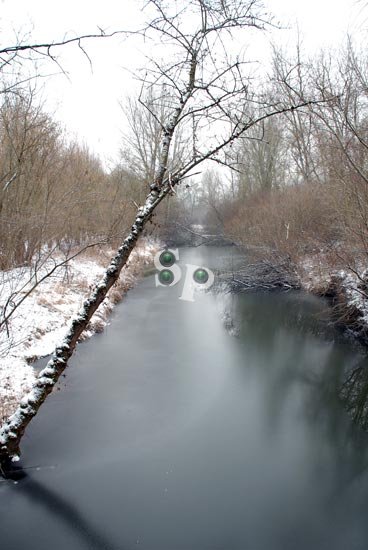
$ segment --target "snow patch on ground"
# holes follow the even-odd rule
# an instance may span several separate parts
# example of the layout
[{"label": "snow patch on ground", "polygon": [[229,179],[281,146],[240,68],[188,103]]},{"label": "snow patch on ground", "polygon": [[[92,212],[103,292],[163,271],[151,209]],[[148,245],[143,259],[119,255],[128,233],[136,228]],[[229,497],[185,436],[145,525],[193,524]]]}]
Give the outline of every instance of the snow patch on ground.
[{"label": "snow patch on ground", "polygon": [[310,256],[305,256],[299,264],[299,271],[303,288],[315,294],[324,295],[332,285],[332,281],[339,286],[344,296],[345,309],[354,308],[361,314],[360,323],[368,328],[368,269],[362,264],[354,267],[354,270],[332,267],[330,266],[323,253]]},{"label": "snow patch on ground", "polygon": [[324,290],[330,285],[332,272],[330,266],[321,252],[320,254],[308,255],[304,256],[299,262],[298,267],[302,287],[306,290],[315,293],[323,294]]},{"label": "snow patch on ground", "polygon": [[367,294],[368,288],[367,270],[361,270],[356,274],[350,273],[342,270],[337,273],[340,280],[346,296],[348,305],[353,307],[359,311],[361,315],[361,323],[368,326],[368,298]]},{"label": "snow patch on ground", "polygon": [[[0,333],[0,421],[12,412],[24,394],[30,390],[35,381],[35,373],[31,364],[35,359],[49,355],[63,339],[68,329],[70,319],[78,312],[84,300],[103,275],[109,260],[106,249],[103,254],[104,262],[96,256],[81,255],[70,261],[67,268],[63,267],[58,268],[55,273],[40,284],[16,311],[9,322],[8,331],[4,328]],[[108,317],[115,304],[119,302],[126,291],[133,286],[144,266],[152,263],[154,255],[160,248],[159,242],[153,240],[143,239],[130,256],[127,268],[123,270],[118,282],[110,291],[108,297],[99,308],[92,319],[88,330],[82,335],[86,339],[96,332],[101,332],[108,321]],[[16,269],[0,274],[1,291],[0,296],[0,308],[4,307],[11,293],[22,288],[22,293],[26,293],[34,282],[29,284],[30,272],[25,269]],[[42,273],[51,268],[53,264],[51,260],[42,267]],[[17,294],[14,301],[18,301],[22,294]]]}]

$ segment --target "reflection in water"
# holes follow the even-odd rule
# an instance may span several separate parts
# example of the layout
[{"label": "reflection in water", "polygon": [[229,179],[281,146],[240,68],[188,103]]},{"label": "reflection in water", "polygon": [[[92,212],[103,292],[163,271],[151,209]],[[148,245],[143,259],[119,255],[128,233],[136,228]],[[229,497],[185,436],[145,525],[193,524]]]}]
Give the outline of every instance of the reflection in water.
[{"label": "reflection in water", "polygon": [[368,430],[368,361],[364,356],[348,375],[346,379],[342,384],[340,390],[340,396],[347,410],[356,424],[360,425],[363,429]]},{"label": "reflection in water", "polygon": [[[334,449],[335,471],[335,484],[333,496],[354,482],[368,470],[368,455],[365,435],[357,427],[368,429],[368,357],[361,351],[354,350],[333,329],[329,323],[330,313],[323,301],[301,293],[291,293],[282,297],[276,294],[257,293],[238,296],[227,295],[222,301],[227,326],[229,314],[232,320],[231,327],[239,339],[244,356],[255,357],[258,369],[260,354],[264,355],[261,364],[265,367],[263,384],[264,392],[262,401],[271,432],[277,432],[284,423],[285,406],[295,391],[301,417],[314,429],[318,427],[319,437],[323,437],[325,446]],[[341,400],[355,423],[350,422],[341,406]],[[260,351],[260,341],[267,341],[267,345]]]},{"label": "reflection in water", "polygon": [[80,510],[78,506],[69,501],[65,498],[28,474],[22,468],[14,468],[7,472],[7,479],[21,482],[18,487],[18,491],[29,500],[32,506],[37,506],[44,512],[46,517],[51,513],[60,523],[64,524],[65,528],[72,531],[81,541],[86,547],[94,550],[124,550],[124,548],[120,543],[118,549],[113,542],[109,540],[106,534],[99,531],[85,516]]}]

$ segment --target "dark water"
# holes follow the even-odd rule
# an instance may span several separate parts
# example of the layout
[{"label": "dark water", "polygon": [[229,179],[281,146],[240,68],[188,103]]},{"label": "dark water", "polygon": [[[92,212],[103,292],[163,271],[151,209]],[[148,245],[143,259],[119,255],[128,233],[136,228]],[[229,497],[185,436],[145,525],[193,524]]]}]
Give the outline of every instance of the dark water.
[{"label": "dark water", "polygon": [[[30,426],[23,442],[23,477],[17,481],[0,481],[0,550],[142,549],[147,550],[365,550],[368,546],[368,439],[361,426],[365,420],[366,358],[349,344],[336,341],[333,331],[324,329],[328,311],[325,303],[302,294],[222,296],[199,294],[194,303],[178,300],[182,287],[156,288],[152,276],[145,279],[116,310],[108,330],[80,346],[58,391],[53,394]],[[188,261],[213,267],[230,261],[228,250],[198,248],[183,252]]]}]

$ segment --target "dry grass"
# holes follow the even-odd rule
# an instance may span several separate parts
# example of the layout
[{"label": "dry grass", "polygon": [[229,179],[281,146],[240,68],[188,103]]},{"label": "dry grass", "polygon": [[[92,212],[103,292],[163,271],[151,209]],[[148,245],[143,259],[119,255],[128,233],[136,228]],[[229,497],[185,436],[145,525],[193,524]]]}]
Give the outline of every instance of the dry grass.
[{"label": "dry grass", "polygon": [[99,246],[92,247],[85,250],[81,255],[82,258],[92,261],[98,265],[105,267],[110,260],[113,251],[109,245],[97,245]]},{"label": "dry grass", "polygon": [[3,390],[7,391],[6,395],[0,396],[0,425],[12,414],[14,413],[19,403],[19,399],[16,397],[12,391],[11,384],[9,378],[5,382]]},{"label": "dry grass", "polygon": [[111,302],[115,305],[119,303],[123,298],[123,292],[116,288],[112,288],[109,293],[108,297]]},{"label": "dry grass", "polygon": [[106,325],[106,319],[101,317],[102,316],[95,316],[91,321],[89,325],[89,329],[94,333],[101,333],[103,332]]},{"label": "dry grass", "polygon": [[42,295],[37,298],[37,303],[42,306],[48,307],[50,304],[49,300],[48,299],[45,295]]}]

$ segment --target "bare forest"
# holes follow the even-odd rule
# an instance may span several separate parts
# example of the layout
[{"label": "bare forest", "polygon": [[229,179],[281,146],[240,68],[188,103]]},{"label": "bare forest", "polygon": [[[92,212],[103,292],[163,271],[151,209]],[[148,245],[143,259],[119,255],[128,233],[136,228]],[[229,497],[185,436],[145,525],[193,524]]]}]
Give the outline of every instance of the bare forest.
[{"label": "bare forest", "polygon": [[287,113],[281,118],[274,118],[258,128],[250,140],[244,140],[235,147],[231,156],[235,170],[233,190],[229,202],[225,223],[225,231],[236,240],[262,249],[265,256],[286,259],[299,269],[319,266],[328,274],[340,269],[354,273],[359,279],[367,261],[367,192],[368,68],[366,55],[352,39],[347,39],[335,55],[323,51],[317,58],[307,59],[297,47],[295,57],[286,57],[279,51],[274,51],[273,66],[273,82],[283,82],[286,74],[293,74],[293,80],[270,92],[274,98],[280,94],[291,102],[307,93],[323,101]]}]

